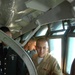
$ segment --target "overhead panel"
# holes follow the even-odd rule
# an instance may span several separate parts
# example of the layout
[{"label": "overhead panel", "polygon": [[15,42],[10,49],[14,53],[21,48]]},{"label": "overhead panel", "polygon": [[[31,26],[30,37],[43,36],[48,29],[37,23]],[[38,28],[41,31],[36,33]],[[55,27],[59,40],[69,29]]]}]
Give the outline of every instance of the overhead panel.
[{"label": "overhead panel", "polygon": [[44,5],[45,4],[40,3],[39,0],[35,1],[37,0],[33,0],[25,3],[28,8],[31,8],[36,10],[45,11],[49,10],[49,7]]},{"label": "overhead panel", "polygon": [[30,0],[32,1],[25,2],[26,6],[29,8],[31,8],[37,10],[46,12],[47,11],[52,8],[56,6],[65,0]]},{"label": "overhead panel", "polygon": [[36,25],[35,20],[31,22],[27,25],[20,29],[20,32],[16,32],[13,36],[13,38],[16,38],[23,34],[24,34],[29,31],[31,31],[31,30],[36,28],[38,25]]},{"label": "overhead panel", "polygon": [[39,19],[37,19],[40,23],[42,25],[48,24],[54,22],[61,20],[68,19],[75,18],[73,14],[72,9],[71,3],[67,2],[69,1],[65,1],[63,2],[56,7],[42,15],[37,18]]},{"label": "overhead panel", "polygon": [[30,31],[38,26],[37,24],[36,26],[35,20],[31,22],[26,26],[21,29],[22,34],[26,33],[26,32]]}]

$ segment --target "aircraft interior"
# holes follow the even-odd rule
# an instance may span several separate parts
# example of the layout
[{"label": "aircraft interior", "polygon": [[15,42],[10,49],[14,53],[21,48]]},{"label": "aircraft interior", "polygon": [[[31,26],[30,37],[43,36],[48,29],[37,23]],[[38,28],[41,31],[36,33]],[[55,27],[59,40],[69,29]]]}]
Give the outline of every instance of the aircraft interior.
[{"label": "aircraft interior", "polygon": [[[75,41],[75,0],[0,0],[0,27],[4,26],[8,27],[11,31],[13,35],[13,39],[12,39],[5,34],[5,33],[0,30],[0,42],[2,41],[8,44],[22,59],[27,66],[27,67],[29,71],[30,75],[38,75],[35,67],[32,61],[28,55],[24,50],[23,48],[26,44],[32,37],[36,39],[40,37],[44,37],[48,38],[48,41],[50,50],[50,54],[57,59],[58,62],[62,70],[63,75],[70,75],[71,66],[73,61],[75,57],[74,45]],[[21,43],[22,42],[24,43]]]}]

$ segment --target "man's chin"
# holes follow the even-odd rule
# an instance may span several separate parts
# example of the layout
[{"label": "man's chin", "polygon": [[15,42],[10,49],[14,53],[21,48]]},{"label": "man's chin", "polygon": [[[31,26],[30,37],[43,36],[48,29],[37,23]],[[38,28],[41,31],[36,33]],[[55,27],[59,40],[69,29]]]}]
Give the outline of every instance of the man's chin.
[{"label": "man's chin", "polygon": [[45,56],[41,55],[38,57],[42,58]]}]

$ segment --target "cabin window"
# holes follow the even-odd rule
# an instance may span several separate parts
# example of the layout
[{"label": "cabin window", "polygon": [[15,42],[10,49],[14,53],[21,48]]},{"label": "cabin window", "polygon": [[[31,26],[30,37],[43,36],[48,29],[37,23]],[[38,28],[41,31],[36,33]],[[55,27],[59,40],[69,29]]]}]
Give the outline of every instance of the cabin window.
[{"label": "cabin window", "polygon": [[53,35],[62,35],[66,32],[64,31],[59,32],[53,33]]},{"label": "cabin window", "polygon": [[74,28],[73,33],[75,33],[75,29]]},{"label": "cabin window", "polygon": [[56,39],[51,39],[49,40],[50,48],[50,54],[57,59],[58,62],[61,68],[61,51],[62,47],[61,49],[62,41],[62,39],[60,38],[54,38]]},{"label": "cabin window", "polygon": [[25,40],[28,38],[31,31],[28,32],[24,34],[22,39]]},{"label": "cabin window", "polygon": [[67,52],[68,50],[67,62],[67,69],[66,70],[68,74],[70,74],[71,66],[73,61],[75,57],[75,37],[69,37],[68,40],[68,48]]},{"label": "cabin window", "polygon": [[50,25],[50,30],[52,31],[63,30],[63,28],[62,21],[58,21],[60,22],[55,22]]},{"label": "cabin window", "polygon": [[55,22],[50,25],[50,30],[53,36],[54,35],[63,35],[68,28],[69,27],[68,23],[69,25],[68,21],[57,21],[59,22]]},{"label": "cabin window", "polygon": [[42,36],[46,35],[48,28],[47,26],[42,26],[38,31],[35,36]]},{"label": "cabin window", "polygon": [[71,20],[70,19],[71,26],[75,26],[75,19]]},{"label": "cabin window", "polygon": [[64,22],[64,28],[65,30],[68,29],[68,22]]}]

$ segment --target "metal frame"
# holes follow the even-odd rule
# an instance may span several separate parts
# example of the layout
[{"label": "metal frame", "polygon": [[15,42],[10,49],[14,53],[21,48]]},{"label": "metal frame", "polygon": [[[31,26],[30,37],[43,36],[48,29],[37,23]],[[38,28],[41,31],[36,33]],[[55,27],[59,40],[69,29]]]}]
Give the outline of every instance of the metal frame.
[{"label": "metal frame", "polygon": [[23,50],[21,46],[14,41],[13,39],[8,36],[2,31],[0,29],[0,40],[2,41],[12,48],[21,58],[27,66],[27,67],[29,71],[30,75],[37,75],[37,72],[35,67],[31,59],[25,51],[26,50]]}]

